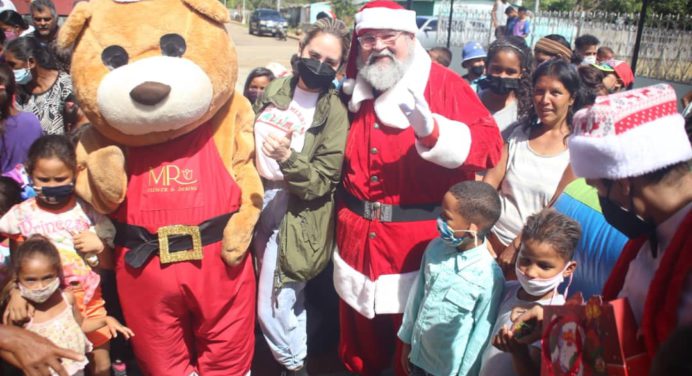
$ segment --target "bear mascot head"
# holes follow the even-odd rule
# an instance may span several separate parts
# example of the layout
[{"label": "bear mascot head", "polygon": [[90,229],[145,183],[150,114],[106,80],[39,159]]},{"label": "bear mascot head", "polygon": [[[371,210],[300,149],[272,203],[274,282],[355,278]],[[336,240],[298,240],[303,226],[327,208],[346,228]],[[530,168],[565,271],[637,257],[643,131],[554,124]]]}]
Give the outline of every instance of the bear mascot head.
[{"label": "bear mascot head", "polygon": [[[209,184],[222,184],[214,175],[227,172],[238,192],[237,204],[223,231],[223,259],[230,265],[240,263],[249,244],[254,225],[258,218],[262,200],[262,185],[254,165],[253,113],[249,102],[242,95],[233,93],[237,77],[237,58],[234,45],[224,25],[229,21],[228,11],[217,0],[92,0],[78,3],[60,30],[58,41],[60,47],[73,49],[71,73],[77,100],[92,125],[80,138],[77,150],[79,171],[76,183],[77,193],[98,210],[129,223],[127,214],[117,215],[123,211],[136,212],[150,203],[132,203],[135,197],[158,202],[159,210],[176,210],[177,203],[153,193],[181,194],[182,190],[207,189]],[[198,225],[182,215],[169,219],[165,225]],[[208,205],[224,206],[226,202],[214,202],[206,192],[193,199]],[[146,228],[156,235],[156,226],[151,225]],[[147,180],[159,187],[147,186]],[[232,191],[226,200],[234,200]],[[139,179],[145,183],[132,184]]]}]

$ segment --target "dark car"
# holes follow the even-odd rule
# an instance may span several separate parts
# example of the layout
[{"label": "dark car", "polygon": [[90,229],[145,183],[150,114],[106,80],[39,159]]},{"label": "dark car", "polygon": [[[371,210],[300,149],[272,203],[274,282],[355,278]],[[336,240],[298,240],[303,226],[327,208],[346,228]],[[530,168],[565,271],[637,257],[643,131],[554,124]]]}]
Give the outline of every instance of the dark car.
[{"label": "dark car", "polygon": [[271,9],[256,9],[251,15],[249,23],[249,33],[253,35],[256,34],[258,35],[265,34],[275,35],[277,31],[281,30],[285,34],[288,23],[286,19],[282,17],[278,11]]}]

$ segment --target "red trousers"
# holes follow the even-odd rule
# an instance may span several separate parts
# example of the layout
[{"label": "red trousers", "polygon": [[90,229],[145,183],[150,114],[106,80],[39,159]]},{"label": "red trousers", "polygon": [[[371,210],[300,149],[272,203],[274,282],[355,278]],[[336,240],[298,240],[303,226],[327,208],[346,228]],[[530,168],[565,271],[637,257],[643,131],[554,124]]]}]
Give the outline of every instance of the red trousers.
[{"label": "red trousers", "polygon": [[204,248],[204,260],[173,263],[162,266],[157,255],[140,269],[133,269],[124,263],[124,251],[119,255],[116,267],[118,292],[127,325],[136,333],[132,340],[137,360],[145,375],[162,376],[189,376],[193,371],[203,376],[244,376],[250,370],[254,349],[255,306],[256,286],[251,257],[247,257],[239,266],[230,269],[220,258],[220,242]]},{"label": "red trousers", "polygon": [[402,322],[403,314],[377,315],[372,319],[366,318],[342,301],[339,303],[340,319],[340,333],[339,354],[348,371],[363,376],[378,376],[385,370],[392,367],[397,376],[406,376],[401,365],[401,352],[403,343],[398,339],[397,334]]}]

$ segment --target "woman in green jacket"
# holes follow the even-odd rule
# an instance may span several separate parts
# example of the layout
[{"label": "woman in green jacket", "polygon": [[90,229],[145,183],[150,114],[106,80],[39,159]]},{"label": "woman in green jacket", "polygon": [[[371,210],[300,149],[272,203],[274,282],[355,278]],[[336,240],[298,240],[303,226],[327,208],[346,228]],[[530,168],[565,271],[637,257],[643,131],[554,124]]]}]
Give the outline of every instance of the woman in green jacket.
[{"label": "woman in green jacket", "polygon": [[304,289],[307,281],[317,275],[327,264],[331,256],[334,234],[334,193],[339,181],[348,128],[347,112],[332,85],[336,72],[345,62],[349,44],[349,33],[342,21],[323,19],[312,25],[299,46],[299,56],[293,76],[275,80],[268,86],[255,106],[257,116],[254,130],[257,149],[255,160],[265,188],[263,208],[257,227],[253,244],[259,266],[258,317],[264,335],[275,358],[291,374],[306,374],[304,363],[307,353],[306,316],[304,305]]}]

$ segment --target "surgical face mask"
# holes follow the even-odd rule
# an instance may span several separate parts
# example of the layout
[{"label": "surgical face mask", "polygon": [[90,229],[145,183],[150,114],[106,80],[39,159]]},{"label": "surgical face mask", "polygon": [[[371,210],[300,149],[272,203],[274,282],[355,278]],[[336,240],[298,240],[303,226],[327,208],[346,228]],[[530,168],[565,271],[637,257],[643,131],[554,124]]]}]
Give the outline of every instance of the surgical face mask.
[{"label": "surgical face mask", "polygon": [[26,299],[31,301],[35,303],[42,303],[49,299],[55,292],[59,287],[60,281],[57,277],[47,285],[41,288],[35,289],[30,289],[26,287],[21,283],[18,283],[18,287],[21,295]]},{"label": "surgical face mask", "polygon": [[[522,287],[529,295],[538,297],[543,296],[552,291],[556,291],[558,287],[564,280],[564,274],[568,267],[570,266],[571,262],[569,262],[565,265],[564,269],[551,278],[542,279],[536,278],[531,279],[520,270],[518,263],[519,256],[515,265],[515,272],[518,280]],[[568,285],[563,295],[566,297],[568,293],[569,285]],[[572,276],[570,275],[570,285]]]},{"label": "surgical face mask", "polygon": [[13,30],[5,30],[4,33],[6,42],[8,42],[17,38],[18,37],[17,33]]},{"label": "surgical face mask", "polygon": [[609,199],[604,197],[599,196],[599,202],[601,206],[602,213],[608,223],[626,236],[631,239],[637,238],[643,235],[654,233],[656,227],[643,219],[634,212],[626,209],[618,205]]},{"label": "surgical face mask", "polygon": [[258,98],[262,95],[263,91],[264,90],[252,89],[248,89],[248,90],[245,95],[251,103],[252,104],[254,104]]},{"label": "surgical face mask", "polygon": [[19,84],[23,85],[28,83],[33,79],[31,71],[27,68],[20,68],[22,69],[17,69],[13,70],[13,75],[14,73],[16,83]]},{"label": "surgical face mask", "polygon": [[51,205],[62,204],[66,202],[73,196],[74,192],[74,184],[65,184],[67,185],[55,186],[34,187],[38,193],[37,197],[42,201],[46,203]]},{"label": "surgical face mask", "polygon": [[505,78],[497,76],[489,75],[479,82],[479,86],[483,89],[488,89],[494,93],[500,95],[506,95],[513,91],[518,89],[520,80],[519,78]]},{"label": "surgical face mask", "polygon": [[457,237],[454,233],[460,232],[464,232],[468,233],[472,235],[474,239],[474,246],[477,246],[478,242],[477,239],[477,232],[472,230],[455,230],[450,227],[442,217],[438,217],[437,222],[437,229],[443,241],[450,246],[455,248],[460,246],[467,238],[467,236]]},{"label": "surgical face mask", "polygon": [[332,82],[333,87],[337,90],[341,90],[341,89],[343,85],[343,80],[338,80],[340,79],[335,78]]},{"label": "surgical face mask", "polygon": [[596,56],[594,55],[590,55],[592,56],[587,56],[583,58],[582,63],[582,65],[587,65],[596,64]]},{"label": "surgical face mask", "polygon": [[470,73],[475,76],[482,76],[484,72],[484,66],[480,65],[476,65],[469,68],[469,73]]},{"label": "surgical face mask", "polygon": [[297,63],[298,73],[300,77],[307,87],[311,89],[325,89],[329,88],[336,75],[336,71],[330,66],[315,59],[307,58],[300,58]]}]

